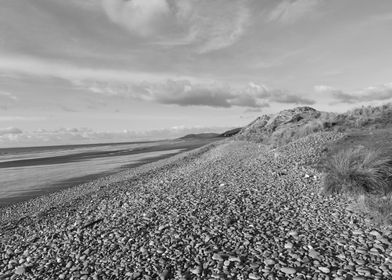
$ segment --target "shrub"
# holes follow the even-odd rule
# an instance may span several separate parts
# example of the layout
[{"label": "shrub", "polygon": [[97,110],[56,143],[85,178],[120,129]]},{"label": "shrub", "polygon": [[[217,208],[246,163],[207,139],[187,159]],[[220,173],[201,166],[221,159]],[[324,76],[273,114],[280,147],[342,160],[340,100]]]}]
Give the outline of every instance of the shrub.
[{"label": "shrub", "polygon": [[390,191],[392,175],[392,155],[391,150],[379,149],[372,150],[361,148],[348,148],[338,152],[327,160],[323,167],[324,169],[323,185],[325,193],[345,193],[362,194],[366,193],[375,194],[384,194]]}]

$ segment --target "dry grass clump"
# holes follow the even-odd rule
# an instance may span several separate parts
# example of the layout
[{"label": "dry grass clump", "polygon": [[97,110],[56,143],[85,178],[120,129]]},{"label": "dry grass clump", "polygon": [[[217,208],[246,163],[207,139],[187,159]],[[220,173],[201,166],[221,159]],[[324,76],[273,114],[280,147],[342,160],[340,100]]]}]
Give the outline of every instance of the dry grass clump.
[{"label": "dry grass clump", "polygon": [[324,165],[325,172],[323,182],[324,191],[327,193],[340,193],[363,194],[385,194],[391,191],[392,169],[392,152],[388,149],[376,149],[354,148],[348,148],[338,152],[329,158]]},{"label": "dry grass clump", "polygon": [[294,126],[286,129],[277,131],[272,133],[268,141],[273,147],[278,147],[307,136],[318,132],[331,130],[334,124],[334,119],[336,118],[336,114],[332,113],[321,112],[319,116],[314,119],[309,121],[303,125]]},{"label": "dry grass clump", "polygon": [[389,194],[385,196],[370,195],[364,196],[366,195],[361,195],[355,202],[352,206],[353,209],[359,212],[366,214],[370,218],[373,223],[380,225],[392,225],[392,195]]},{"label": "dry grass clump", "polygon": [[344,130],[352,128],[356,128],[371,127],[380,128],[392,124],[392,103],[388,103],[380,106],[364,106],[347,112],[343,114],[338,115],[335,121],[338,127]]}]

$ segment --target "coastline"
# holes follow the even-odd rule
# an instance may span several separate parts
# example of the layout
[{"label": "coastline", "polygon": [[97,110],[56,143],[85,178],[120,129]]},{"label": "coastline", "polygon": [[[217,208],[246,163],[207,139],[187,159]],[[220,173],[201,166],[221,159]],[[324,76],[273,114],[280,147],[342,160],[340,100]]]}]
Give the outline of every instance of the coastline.
[{"label": "coastline", "polygon": [[[392,249],[392,232],[386,229],[376,229],[362,216],[347,210],[349,203],[343,196],[326,197],[320,194],[320,173],[312,167],[320,157],[324,146],[341,138],[343,134],[331,133],[314,134],[271,151],[261,144],[238,141],[220,141],[155,162],[15,206],[1,216],[0,249],[5,252],[6,263],[0,263],[0,276],[25,275],[31,277],[70,279],[99,279],[103,278],[134,279],[287,279],[295,275],[303,280],[309,275],[323,278],[347,279],[378,274],[378,279],[389,279],[392,275],[389,260]],[[366,266],[356,261],[366,258]],[[364,243],[376,249],[364,249]]]},{"label": "coastline", "polygon": [[101,174],[96,175],[86,176],[88,180],[84,183],[71,186],[65,186],[58,187],[54,186],[48,193],[26,199],[4,207],[0,207],[0,225],[5,222],[14,222],[32,215],[36,215],[47,210],[70,202],[81,197],[97,191],[106,186],[135,178],[149,172],[154,172],[164,168],[169,168],[173,165],[189,157],[194,157],[211,149],[218,142],[212,142],[198,148],[190,147],[173,155],[172,154],[149,158],[123,168],[127,169],[123,171],[114,171],[113,173],[101,176]]},{"label": "coastline", "polygon": [[[93,151],[74,154],[70,153],[58,156],[54,155],[50,156],[25,159],[19,159],[0,162],[0,172],[7,172],[8,168],[22,168],[20,169],[34,167],[36,172],[40,172],[39,168],[47,166],[50,168],[58,165],[69,164],[68,169],[57,169],[57,173],[47,173],[48,179],[45,180],[45,172],[36,180],[37,186],[30,186],[27,188],[22,185],[14,191],[17,193],[11,196],[0,197],[0,209],[45,195],[78,185],[90,182],[103,177],[116,174],[129,169],[138,167],[142,165],[170,157],[179,153],[186,152],[210,143],[217,141],[217,139],[208,139],[206,140],[170,141],[160,142],[149,142],[147,146],[136,147],[131,150],[114,150],[114,159],[109,163],[112,164],[117,161],[122,163],[112,167],[100,167],[95,171],[93,168],[95,163],[99,163],[99,161],[109,159],[113,156],[113,150],[105,151]],[[72,176],[61,178],[61,172],[69,173],[69,169],[80,164],[83,170],[83,162],[93,161],[84,171],[76,171]],[[127,160],[121,159],[128,156]],[[53,175],[53,179],[49,176]],[[17,176],[17,173],[12,176]],[[19,183],[16,180],[15,184]]]}]

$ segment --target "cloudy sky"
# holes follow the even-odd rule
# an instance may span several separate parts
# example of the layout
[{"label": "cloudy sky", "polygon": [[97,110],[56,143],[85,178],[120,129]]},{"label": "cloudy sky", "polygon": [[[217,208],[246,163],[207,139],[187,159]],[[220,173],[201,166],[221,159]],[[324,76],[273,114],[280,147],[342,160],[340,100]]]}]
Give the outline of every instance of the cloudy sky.
[{"label": "cloudy sky", "polygon": [[217,131],[246,124],[259,115],[301,105],[310,105],[319,110],[342,111],[365,104],[376,104],[392,100],[392,1],[388,0],[114,0],[0,0],[0,146],[112,140],[131,140],[140,137],[161,137],[212,129]]}]

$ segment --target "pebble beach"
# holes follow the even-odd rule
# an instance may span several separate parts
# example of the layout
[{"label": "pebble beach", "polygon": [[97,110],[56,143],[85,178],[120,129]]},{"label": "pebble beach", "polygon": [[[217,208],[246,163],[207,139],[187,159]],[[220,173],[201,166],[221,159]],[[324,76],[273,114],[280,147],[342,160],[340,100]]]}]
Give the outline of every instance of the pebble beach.
[{"label": "pebble beach", "polygon": [[272,151],[261,144],[239,141],[223,140],[165,159],[6,208],[0,209],[0,279],[255,279],[392,279],[392,232],[387,228],[375,228],[363,217],[348,209],[349,201],[342,196],[325,196],[320,192],[321,175],[315,167],[321,156],[325,145],[342,137],[340,133],[327,132],[314,134]]}]

